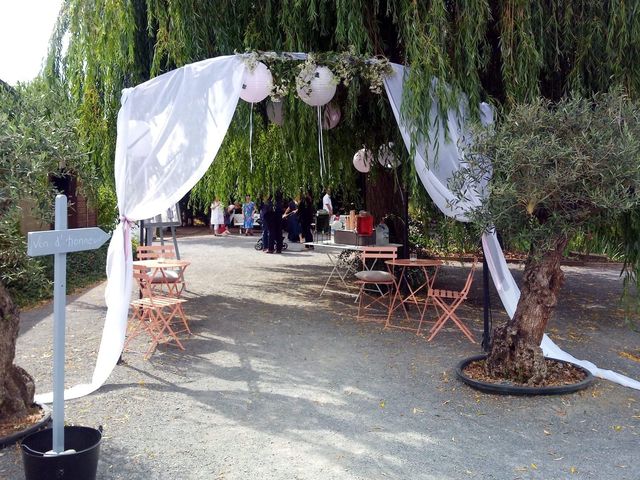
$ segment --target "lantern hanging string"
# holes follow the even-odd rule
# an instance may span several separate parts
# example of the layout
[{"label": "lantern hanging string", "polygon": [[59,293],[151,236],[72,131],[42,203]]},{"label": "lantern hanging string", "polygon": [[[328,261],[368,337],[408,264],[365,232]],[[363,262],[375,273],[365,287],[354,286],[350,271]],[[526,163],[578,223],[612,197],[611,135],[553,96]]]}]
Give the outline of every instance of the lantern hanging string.
[{"label": "lantern hanging string", "polygon": [[250,111],[249,140],[249,144],[250,166],[250,172],[253,172],[252,146],[253,122],[253,108],[254,104],[252,101]]},{"label": "lantern hanging string", "polygon": [[321,180],[325,179],[324,178],[324,173],[326,173],[326,168],[324,156],[323,134],[322,131],[322,121],[321,106],[317,106],[318,134],[318,147],[320,168],[320,172]]}]

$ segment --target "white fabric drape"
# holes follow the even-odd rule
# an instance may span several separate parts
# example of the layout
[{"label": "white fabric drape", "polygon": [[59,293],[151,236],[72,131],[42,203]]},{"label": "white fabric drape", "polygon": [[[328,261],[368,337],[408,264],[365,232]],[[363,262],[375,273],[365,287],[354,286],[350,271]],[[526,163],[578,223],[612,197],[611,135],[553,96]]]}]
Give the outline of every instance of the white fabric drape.
[{"label": "white fabric drape", "polygon": [[[179,201],[205,173],[218,151],[235,112],[241,88],[245,65],[239,56],[226,56],[207,60],[185,66],[123,91],[117,123],[117,140],[115,160],[115,183],[121,221],[113,233],[108,252],[107,265],[108,280],[105,297],[108,309],[98,356],[91,383],[76,386],[65,391],[65,399],[77,398],[93,392],[106,381],[117,362],[124,344],[132,282],[132,257],[130,236],[130,222],[152,217],[164,211]],[[37,396],[38,401],[48,403],[52,400],[51,393]]]},{"label": "white fabric drape", "polygon": [[[482,197],[486,192],[485,185],[479,185],[467,191],[467,201],[460,203],[447,185],[454,172],[461,168],[464,161],[459,145],[470,141],[469,132],[465,130],[468,111],[466,99],[462,99],[457,111],[450,109],[446,118],[449,138],[445,138],[444,124],[438,115],[438,106],[434,100],[430,114],[431,129],[428,143],[421,142],[415,147],[414,166],[425,188],[436,205],[445,215],[464,222],[469,221],[467,214],[471,209],[481,204]],[[496,233],[492,231],[483,235],[482,240],[485,256],[494,284],[508,315],[513,318],[520,295],[520,291],[509,269],[498,241]],[[385,78],[385,88],[395,117],[402,135],[406,148],[411,152],[411,127],[402,118],[401,111],[405,74],[405,66],[392,64],[394,74]],[[562,350],[545,334],[541,343],[543,354],[549,357],[568,361],[581,365],[595,375],[631,388],[640,389],[640,382],[612,371],[600,369],[591,362],[576,359]],[[483,103],[480,107],[481,123],[486,124],[493,123],[493,112],[490,106]]]}]

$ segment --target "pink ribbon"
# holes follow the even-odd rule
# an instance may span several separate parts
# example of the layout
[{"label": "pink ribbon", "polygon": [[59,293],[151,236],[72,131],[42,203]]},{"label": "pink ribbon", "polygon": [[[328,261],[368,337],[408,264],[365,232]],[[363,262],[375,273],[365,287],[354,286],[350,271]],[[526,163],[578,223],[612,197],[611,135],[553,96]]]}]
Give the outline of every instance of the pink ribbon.
[{"label": "pink ribbon", "polygon": [[128,258],[128,246],[130,246],[130,234],[131,228],[133,221],[129,219],[125,216],[120,216],[119,221],[124,224],[124,246],[123,244],[125,260]]}]

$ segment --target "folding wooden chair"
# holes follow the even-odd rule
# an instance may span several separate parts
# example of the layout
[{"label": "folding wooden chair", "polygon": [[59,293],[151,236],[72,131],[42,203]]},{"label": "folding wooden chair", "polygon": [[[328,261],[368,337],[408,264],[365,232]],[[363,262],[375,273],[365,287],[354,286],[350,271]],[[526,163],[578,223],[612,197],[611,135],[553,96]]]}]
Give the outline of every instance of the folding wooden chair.
[{"label": "folding wooden chair", "polygon": [[432,301],[438,313],[442,310],[442,313],[436,321],[429,333],[428,341],[431,341],[443,327],[447,320],[451,319],[472,343],[476,343],[472,333],[467,326],[463,324],[459,317],[455,313],[456,309],[466,300],[473,280],[473,276],[477,265],[477,259],[475,256],[463,289],[459,291],[439,289],[429,289],[428,294],[428,300]]},{"label": "folding wooden chair", "polygon": [[[151,287],[152,279],[146,267],[134,265],[133,275],[142,293],[142,297],[131,302],[132,313],[129,319],[127,338],[125,345],[125,350],[130,342],[142,332],[146,332],[151,338],[151,343],[145,355],[145,360],[151,355],[159,343],[167,343],[174,342],[180,349],[185,350],[177,335],[184,332],[192,334],[182,307],[183,299],[155,295]],[[179,330],[174,329],[175,325],[181,323],[183,328]]]},{"label": "folding wooden chair", "polygon": [[[360,252],[360,256],[363,266],[363,270],[356,273],[357,279],[355,283],[359,286],[358,300],[359,300],[357,319],[358,321],[367,320],[386,322],[391,312],[393,296],[395,292],[395,279],[391,271],[387,271],[368,269],[367,264],[368,260],[378,261],[392,260],[397,258],[397,247],[382,246],[378,247],[373,246],[371,247],[361,247]],[[377,304],[385,308],[384,314],[379,319],[372,316],[365,317],[364,311]],[[375,287],[374,289],[366,288],[371,286]],[[384,289],[380,287],[384,285]]]},{"label": "folding wooden chair", "polygon": [[[185,285],[184,280],[184,273],[183,269],[162,268],[164,269],[154,271],[152,279],[152,287],[157,290],[162,294],[174,297],[180,297]],[[156,260],[161,258],[168,259],[176,259],[175,250],[173,245],[142,245],[137,247],[136,254],[138,260]]]}]

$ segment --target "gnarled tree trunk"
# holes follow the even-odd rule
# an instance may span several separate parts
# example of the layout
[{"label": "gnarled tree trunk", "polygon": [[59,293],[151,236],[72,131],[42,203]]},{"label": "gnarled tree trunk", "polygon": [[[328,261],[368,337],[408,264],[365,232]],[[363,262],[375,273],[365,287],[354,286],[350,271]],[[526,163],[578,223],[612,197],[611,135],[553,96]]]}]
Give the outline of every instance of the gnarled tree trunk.
[{"label": "gnarled tree trunk", "polygon": [[15,356],[15,346],[19,331],[19,312],[5,286],[0,281],[0,421],[10,418],[24,416],[33,403],[35,387],[32,377],[23,369],[13,364]]},{"label": "gnarled tree trunk", "polygon": [[546,367],[540,344],[549,319],[557,303],[557,295],[564,278],[560,265],[562,254],[568,240],[565,236],[556,240],[553,248],[539,255],[533,249],[525,265],[521,294],[514,317],[505,324],[495,329],[491,349],[486,364],[487,373],[493,376],[506,378],[533,385],[540,383],[546,374]]}]

